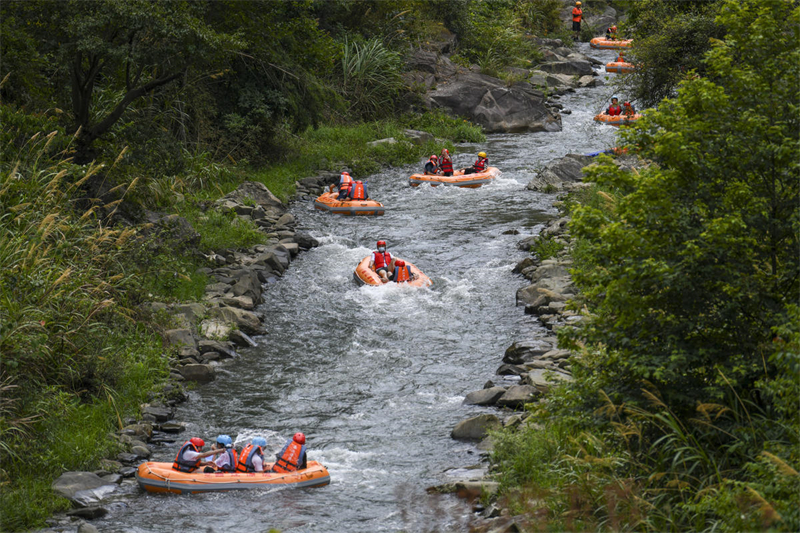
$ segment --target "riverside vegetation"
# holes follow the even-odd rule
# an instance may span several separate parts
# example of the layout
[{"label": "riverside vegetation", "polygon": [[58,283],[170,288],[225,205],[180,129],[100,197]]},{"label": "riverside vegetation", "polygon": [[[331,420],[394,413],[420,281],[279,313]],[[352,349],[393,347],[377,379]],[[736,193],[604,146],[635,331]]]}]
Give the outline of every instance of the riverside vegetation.
[{"label": "riverside vegetation", "polygon": [[[570,304],[574,311],[584,310],[581,326],[559,330],[560,344],[578,354],[569,360],[574,380],[554,388],[545,400],[529,406],[531,416],[522,428],[497,432],[493,462],[505,503],[514,514],[526,514],[543,530],[660,531],[800,531],[800,306],[800,86],[800,8],[783,0],[694,2],[642,1],[656,12],[710,12],[716,16],[704,40],[710,41],[698,71],[682,72],[677,62],[668,76],[643,74],[633,84],[654,83],[673,98],[662,100],[634,126],[619,133],[621,143],[647,163],[640,170],[622,169],[604,156],[586,170],[586,180],[595,185],[570,195],[564,206],[571,219],[572,277],[581,294]],[[672,38],[671,58],[690,53],[701,39],[673,40],[684,22],[696,30],[696,20],[691,16],[648,21],[646,49],[633,55],[647,58],[653,43]]]},{"label": "riverside vegetation", "polygon": [[[94,469],[120,449],[110,433],[138,414],[139,405],[159,395],[169,370],[160,334],[171,326],[169,317],[148,312],[144,303],[190,301],[201,297],[208,280],[199,272],[205,252],[251,246],[264,238],[253,224],[208,207],[246,179],[262,182],[284,202],[293,196],[295,180],[322,170],[348,169],[362,177],[384,165],[408,162],[439,150],[442,143],[366,145],[385,136],[403,140],[405,128],[422,129],[450,143],[484,139],[479,127],[439,113],[413,113],[419,94],[402,82],[404,54],[411,48],[459,35],[454,55],[499,72],[504,66],[527,66],[538,54],[524,32],[551,35],[560,28],[556,0],[497,0],[490,2],[391,0],[376,2],[323,1],[155,2],[140,0],[83,2],[34,0],[3,2],[0,6],[1,43],[0,102],[0,354],[0,529],[21,530],[43,525],[46,517],[69,504],[52,493],[50,482],[64,470]],[[151,211],[181,215],[201,235],[198,245],[181,247],[143,223]]]}]

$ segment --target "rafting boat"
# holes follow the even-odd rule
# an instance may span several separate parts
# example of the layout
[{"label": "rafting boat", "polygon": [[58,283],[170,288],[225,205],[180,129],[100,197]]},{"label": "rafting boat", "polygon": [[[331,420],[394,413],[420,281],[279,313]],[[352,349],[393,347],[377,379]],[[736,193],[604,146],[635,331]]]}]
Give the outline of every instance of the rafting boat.
[{"label": "rafting boat", "polygon": [[622,40],[617,40],[607,39],[604,37],[597,37],[590,40],[590,46],[595,49],[623,49],[632,46],[632,39]]},{"label": "rafting boat", "polygon": [[614,116],[603,113],[595,116],[594,121],[603,123],[615,126],[627,125],[641,118],[642,114],[626,115],[614,115]]},{"label": "rafting boat", "polygon": [[370,215],[375,216],[385,214],[385,207],[380,203],[371,199],[361,200],[337,200],[338,192],[326,192],[319,196],[314,203],[316,209],[349,216],[362,215]]},{"label": "rafting boat", "polygon": [[[183,494],[263,488],[273,485],[290,485],[294,487],[318,487],[330,484],[330,477],[326,467],[315,461],[308,461],[307,468],[299,471],[286,473],[261,472],[249,473],[204,473],[200,470],[191,473],[181,472],[172,469],[172,463],[146,462],[139,465],[136,475],[139,484],[145,491],[160,493],[164,492]],[[265,469],[271,468],[273,463],[267,463]]]},{"label": "rafting boat", "polygon": [[484,172],[469,174],[465,174],[463,169],[454,171],[453,176],[446,176],[438,174],[426,175],[428,174],[415,174],[409,177],[409,182],[412,187],[417,187],[422,184],[427,183],[434,187],[441,184],[446,185],[450,185],[467,188],[477,188],[494,180],[500,173],[498,168],[489,166]]},{"label": "rafting boat", "polygon": [[606,72],[619,73],[629,73],[634,71],[636,69],[632,63],[615,61],[606,64],[605,66]]},{"label": "rafting boat", "polygon": [[[371,256],[367,256],[359,263],[355,270],[353,275],[356,282],[360,285],[364,285],[379,286],[384,284],[379,275],[369,267]],[[406,260],[405,265],[409,267],[414,279],[402,283],[410,286],[419,287],[428,286],[432,285],[432,281],[414,265]],[[402,259],[394,257],[395,262]]]}]

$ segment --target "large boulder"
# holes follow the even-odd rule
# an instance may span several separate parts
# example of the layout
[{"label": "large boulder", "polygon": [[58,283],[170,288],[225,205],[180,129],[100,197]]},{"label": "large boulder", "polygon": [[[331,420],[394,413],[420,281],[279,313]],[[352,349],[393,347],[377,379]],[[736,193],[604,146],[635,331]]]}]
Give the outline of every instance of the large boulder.
[{"label": "large boulder", "polygon": [[195,347],[195,341],[191,332],[189,329],[174,329],[172,330],[167,330],[164,334],[164,343],[166,347],[173,347],[178,348],[182,346],[186,346]]},{"label": "large boulder", "polygon": [[617,20],[617,11],[612,7],[608,6],[601,12],[597,12],[593,10],[585,16],[585,22],[592,30],[595,35],[603,35],[607,28],[615,24]]},{"label": "large boulder", "polygon": [[193,381],[201,383],[209,382],[215,380],[215,370],[212,365],[204,364],[189,364],[180,368],[180,372],[186,381]]},{"label": "large boulder", "polygon": [[145,224],[140,232],[140,237],[153,237],[152,245],[157,248],[181,249],[194,248],[200,243],[201,236],[193,227],[189,221],[184,218],[174,214],[165,215],[161,213],[151,212],[147,212],[145,218],[147,223]]},{"label": "large boulder", "polygon": [[593,157],[579,154],[568,154],[565,156],[550,162],[527,184],[527,189],[537,191],[553,192],[562,190],[566,184],[582,181],[583,177],[583,168],[593,162]]},{"label": "large boulder", "polygon": [[491,429],[499,429],[502,424],[500,420],[497,416],[490,414],[482,414],[477,416],[469,418],[458,423],[451,433],[451,437],[455,439],[474,440],[478,441],[482,439],[487,435],[487,431]]},{"label": "large boulder", "polygon": [[454,115],[467,117],[481,125],[488,132],[561,131],[561,117],[552,113],[545,105],[545,98],[528,89],[529,83],[506,87],[500,79],[474,73],[469,73],[460,76],[451,82],[440,86],[428,95],[433,105],[447,110]]},{"label": "large boulder", "polygon": [[504,355],[503,362],[508,364],[517,365],[531,361],[544,354],[552,349],[552,345],[539,339],[525,340],[515,341],[506,351]]},{"label": "large boulder", "polygon": [[567,300],[566,296],[562,294],[541,286],[541,280],[539,284],[532,284],[518,290],[516,294],[516,301],[517,305],[523,305],[535,308],[548,305],[552,302],[562,302]]}]

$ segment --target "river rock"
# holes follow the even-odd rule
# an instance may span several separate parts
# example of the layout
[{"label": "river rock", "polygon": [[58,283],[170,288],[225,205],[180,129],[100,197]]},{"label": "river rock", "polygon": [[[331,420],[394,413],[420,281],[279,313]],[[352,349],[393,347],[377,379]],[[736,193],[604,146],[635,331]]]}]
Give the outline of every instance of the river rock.
[{"label": "river rock", "polygon": [[172,307],[172,311],[174,314],[181,315],[191,324],[196,324],[201,317],[205,314],[205,308],[202,304],[196,303],[189,303],[187,304],[179,304]]},{"label": "river rock", "polygon": [[579,154],[567,154],[566,156],[549,162],[528,184],[526,188],[529,190],[553,192],[562,190],[567,183],[580,182],[583,178],[583,168],[592,162],[592,157]]},{"label": "river rock", "polygon": [[51,486],[54,492],[82,506],[86,506],[98,501],[105,495],[113,491],[116,487],[116,485],[108,483],[95,474],[90,472],[65,472],[54,481]]},{"label": "river rock", "polygon": [[153,426],[147,423],[140,423],[136,424],[133,424],[126,426],[119,431],[119,433],[124,435],[133,436],[143,440],[148,440],[152,436]]},{"label": "river rock", "polygon": [[134,477],[137,471],[137,468],[128,466],[125,466],[120,469],[119,473],[122,477],[127,479],[128,478]]},{"label": "river rock", "polygon": [[67,512],[67,516],[86,519],[89,520],[104,517],[109,511],[105,508],[97,506],[91,506],[83,508],[73,509]]},{"label": "river rock", "polygon": [[455,483],[455,488],[457,492],[461,492],[461,491],[473,493],[477,495],[485,495],[490,496],[496,494],[499,489],[499,483],[497,482],[479,480],[481,481],[460,481]]},{"label": "river rock", "polygon": [[233,330],[233,326],[222,320],[216,319],[205,319],[200,325],[200,331],[201,335],[210,339],[215,339],[222,340],[227,339],[229,335]]},{"label": "river rock", "polygon": [[249,336],[243,332],[239,330],[235,330],[230,333],[229,338],[231,341],[240,346],[246,346],[253,347],[258,346],[258,343]]},{"label": "river rock", "polygon": [[516,341],[507,349],[504,355],[503,362],[509,364],[518,365],[533,360],[537,357],[551,350],[552,345],[542,340],[532,340],[528,341]]},{"label": "river rock", "polygon": [[77,529],[77,533],[99,533],[99,530],[93,525],[86,522],[82,522],[78,527]]},{"label": "river rock", "polygon": [[230,358],[237,357],[238,355],[233,348],[231,343],[217,340],[205,340],[205,339],[198,342],[198,349],[201,354],[208,352],[217,352],[224,358]]},{"label": "river rock", "polygon": [[543,262],[535,271],[531,277],[530,280],[534,283],[547,278],[561,278],[570,276],[568,269],[565,265],[558,263],[552,263],[546,264]]},{"label": "river rock", "polygon": [[594,35],[598,36],[604,34],[607,28],[615,24],[617,20],[617,12],[612,6],[606,6],[604,10],[599,13],[593,12],[587,15],[584,22],[591,28]]},{"label": "river rock", "polygon": [[301,249],[306,250],[319,246],[319,241],[309,235],[309,234],[301,232],[296,232],[294,239],[295,241]]},{"label": "river rock", "polygon": [[276,253],[272,252],[267,252],[257,256],[253,259],[253,263],[257,265],[262,265],[271,269],[272,270],[281,274],[285,271],[285,267],[280,259]]},{"label": "river rock", "polygon": [[497,375],[510,376],[520,376],[524,374],[528,371],[524,366],[518,365],[506,364],[502,364],[496,372]]},{"label": "river rock", "polygon": [[225,296],[218,298],[213,298],[209,300],[209,305],[226,306],[235,307],[246,310],[251,310],[255,308],[255,303],[252,297],[247,295],[243,295],[239,296]]},{"label": "river rock", "polygon": [[522,380],[523,384],[529,385],[535,387],[540,393],[547,393],[554,383],[561,381],[572,381],[572,376],[559,372],[555,372],[551,370],[540,370],[532,370],[525,375]]},{"label": "river rock", "polygon": [[182,367],[179,370],[182,376],[188,381],[193,381],[203,383],[213,381],[215,378],[215,370],[212,365],[204,364],[190,364]]},{"label": "river rock", "polygon": [[167,330],[164,334],[164,344],[168,347],[175,347],[186,346],[195,347],[195,341],[190,330],[186,329],[174,329],[172,330]]},{"label": "river rock", "polygon": [[172,418],[173,414],[172,410],[162,406],[147,406],[142,409],[142,415],[149,415],[153,417],[153,421],[158,422],[165,422]]},{"label": "river rock", "polygon": [[531,402],[539,392],[535,387],[528,385],[517,385],[511,387],[497,400],[496,405],[500,407],[518,408],[523,407],[525,403]]},{"label": "river rock", "polygon": [[146,459],[151,456],[151,452],[148,447],[139,445],[140,446],[135,446],[131,447],[131,453],[135,454],[138,458],[142,458]]},{"label": "river rock", "polygon": [[533,309],[548,305],[551,301],[567,301],[564,295],[543,287],[539,284],[532,284],[518,290],[516,294],[516,299],[517,305],[525,305]]},{"label": "river rock", "polygon": [[184,218],[174,214],[165,215],[161,213],[146,211],[145,215],[146,225],[141,228],[140,236],[145,237],[154,237],[155,248],[182,249],[193,249],[200,243],[201,235],[195,231],[192,225]]},{"label": "river rock", "polygon": [[237,204],[245,204],[252,201],[261,206],[267,213],[279,211],[282,212],[285,208],[282,202],[275,196],[269,190],[265,185],[259,182],[250,181],[246,181],[233,191],[217,201],[217,205],[224,205],[226,201],[232,201]]},{"label": "river rock", "polygon": [[591,76],[595,74],[590,62],[586,61],[555,61],[541,64],[536,69],[552,74],[559,74],[571,76]]},{"label": "river rock", "polygon": [[174,434],[180,433],[186,430],[185,425],[178,423],[165,423],[160,425],[160,430],[165,433]]},{"label": "river rock", "polygon": [[212,318],[218,318],[229,324],[233,325],[244,331],[248,334],[261,334],[263,331],[258,316],[251,312],[241,309],[225,306],[226,307],[212,308],[209,312]]},{"label": "river rock", "polygon": [[423,145],[429,142],[434,142],[434,136],[428,132],[417,130],[409,129],[404,130],[404,135],[413,143],[417,145]]},{"label": "river rock", "polygon": [[469,418],[458,423],[451,432],[451,437],[455,439],[474,440],[479,441],[485,437],[489,429],[497,429],[501,426],[501,422],[497,416],[490,414],[482,414],[477,416]]},{"label": "river rock", "polygon": [[478,405],[482,406],[487,405],[493,405],[507,390],[503,387],[491,387],[491,388],[479,390],[467,394],[463,403],[469,405]]},{"label": "river rock", "polygon": [[599,77],[589,76],[591,75],[586,75],[580,77],[577,81],[578,86],[582,88],[591,87],[598,87],[606,85]]},{"label": "river rock", "polygon": [[480,124],[487,133],[537,131],[561,131],[560,117],[551,113],[545,105],[544,96],[536,96],[531,91],[522,89],[530,85],[506,87],[501,80],[480,74],[467,73],[448,83],[440,85],[428,95],[433,106],[443,108],[458,116],[465,116]]},{"label": "river rock", "polygon": [[282,241],[280,243],[289,253],[291,257],[295,257],[299,254],[300,248],[298,244],[294,242],[290,239],[285,239],[286,242]]}]

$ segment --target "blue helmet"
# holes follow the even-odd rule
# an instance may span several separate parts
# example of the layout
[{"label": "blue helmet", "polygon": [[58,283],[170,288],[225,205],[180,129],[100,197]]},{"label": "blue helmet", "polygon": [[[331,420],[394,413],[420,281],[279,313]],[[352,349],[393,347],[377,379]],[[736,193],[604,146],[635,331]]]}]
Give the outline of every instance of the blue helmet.
[{"label": "blue helmet", "polygon": [[226,435],[219,435],[216,440],[217,443],[226,446],[232,446],[232,440],[230,436]]},{"label": "blue helmet", "polygon": [[251,440],[252,445],[263,447],[266,447],[267,443],[266,439],[262,437],[256,437]]}]

